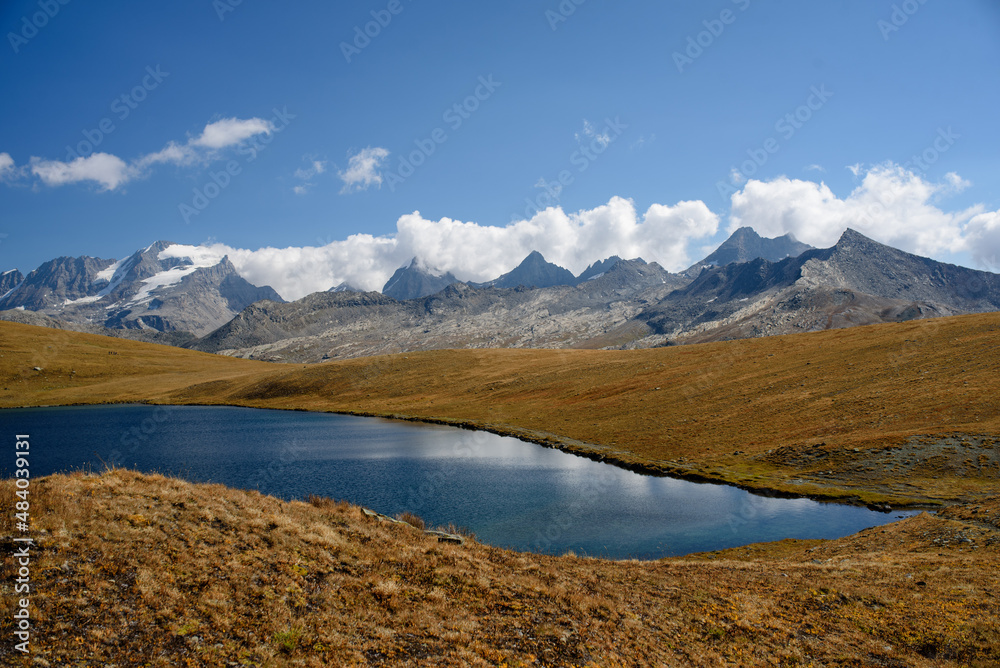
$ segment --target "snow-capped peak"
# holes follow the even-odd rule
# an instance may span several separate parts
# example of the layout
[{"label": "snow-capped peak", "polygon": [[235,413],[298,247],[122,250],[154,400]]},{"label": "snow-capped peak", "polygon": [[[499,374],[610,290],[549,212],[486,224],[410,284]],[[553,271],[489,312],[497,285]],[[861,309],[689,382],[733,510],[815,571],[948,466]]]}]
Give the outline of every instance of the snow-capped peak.
[{"label": "snow-capped peak", "polygon": [[173,244],[158,253],[157,259],[161,260],[173,258],[185,260],[189,262],[196,268],[207,268],[215,266],[221,262],[225,254],[218,249],[211,247],[177,244]]}]

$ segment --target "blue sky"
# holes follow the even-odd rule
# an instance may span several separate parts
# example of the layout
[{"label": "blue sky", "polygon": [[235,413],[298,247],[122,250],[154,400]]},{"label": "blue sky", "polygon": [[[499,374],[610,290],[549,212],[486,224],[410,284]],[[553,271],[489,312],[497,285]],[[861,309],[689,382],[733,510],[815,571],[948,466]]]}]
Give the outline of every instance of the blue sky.
[{"label": "blue sky", "polygon": [[[750,224],[769,237],[788,231],[815,245],[830,245],[847,225],[906,250],[995,271],[1000,241],[1000,130],[996,121],[1000,100],[1000,5],[990,0],[840,0],[836,2],[733,0],[610,3],[599,0],[474,3],[407,0],[341,3],[184,0],[151,3],[38,0],[0,2],[0,87],[0,268],[26,271],[57,255],[121,257],[158,239],[230,249],[243,273],[294,296],[340,278],[374,286],[412,253],[468,279],[508,269],[533,246],[574,270],[614,252],[640,254],[674,270],[701,257],[737,224]],[[421,162],[410,173],[400,160]]]}]

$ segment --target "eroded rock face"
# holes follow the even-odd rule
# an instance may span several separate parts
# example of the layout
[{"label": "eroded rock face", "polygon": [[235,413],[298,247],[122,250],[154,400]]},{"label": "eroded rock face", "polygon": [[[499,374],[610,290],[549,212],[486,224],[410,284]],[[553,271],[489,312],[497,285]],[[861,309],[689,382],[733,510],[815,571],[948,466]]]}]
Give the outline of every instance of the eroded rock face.
[{"label": "eroded rock face", "polygon": [[18,269],[13,269],[0,274],[0,300],[9,292],[19,285],[23,281],[24,277]]}]

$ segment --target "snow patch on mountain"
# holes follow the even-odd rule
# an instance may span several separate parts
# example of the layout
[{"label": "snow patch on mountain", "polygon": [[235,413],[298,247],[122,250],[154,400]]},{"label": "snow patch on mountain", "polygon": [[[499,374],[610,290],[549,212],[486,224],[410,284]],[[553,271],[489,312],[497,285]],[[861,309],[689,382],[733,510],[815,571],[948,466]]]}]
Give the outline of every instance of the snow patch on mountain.
[{"label": "snow patch on mountain", "polygon": [[170,287],[179,283],[185,277],[195,272],[201,267],[193,265],[178,267],[159,273],[142,281],[143,285],[129,303],[132,304],[142,304],[151,301],[153,298],[152,292],[158,289]]},{"label": "snow patch on mountain", "polygon": [[97,295],[89,296],[73,300],[68,299],[63,301],[62,305],[63,307],[68,306],[93,303],[97,301],[106,295],[99,294]]},{"label": "snow patch on mountain", "polygon": [[95,277],[95,281],[107,280],[110,283],[118,272],[132,258],[125,258],[114,263],[105,269],[97,273]]},{"label": "snow patch on mountain", "polygon": [[118,261],[98,273],[95,278],[95,282],[104,280],[110,283],[99,291],[96,295],[86,297],[76,300],[67,300],[64,305],[93,303],[108,295],[120,285],[131,268],[134,264],[133,257],[129,257]]}]

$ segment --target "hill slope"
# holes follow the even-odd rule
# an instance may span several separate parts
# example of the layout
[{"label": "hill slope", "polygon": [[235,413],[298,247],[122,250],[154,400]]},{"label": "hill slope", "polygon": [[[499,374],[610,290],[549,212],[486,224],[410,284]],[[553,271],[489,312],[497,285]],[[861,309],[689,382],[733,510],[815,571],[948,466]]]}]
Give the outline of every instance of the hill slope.
[{"label": "hill slope", "polygon": [[0,322],[0,406],[117,402],[203,403],[349,412],[439,420],[506,433],[640,469],[804,495],[899,503],[979,497],[996,491],[1000,471],[1000,405],[994,399],[1000,374],[1000,314],[983,314],[761,339],[636,351],[476,350],[431,351],[304,366],[267,364],[130,341]]},{"label": "hill slope", "polygon": [[[988,666],[1000,663],[1000,602],[1000,500],[949,509],[942,517],[925,514],[835,541],[785,541],[656,562],[621,562],[515,553],[466,540],[462,545],[444,543],[409,526],[367,518],[357,507],[322,499],[289,503],[259,494],[118,470],[100,475],[59,475],[31,481],[33,532],[31,609],[35,643],[23,663],[8,641],[0,645],[0,663],[7,665],[142,665],[393,666],[627,666],[638,665],[705,666]],[[3,560],[2,577],[9,583],[16,577],[14,559]],[[12,513],[2,514],[0,528],[5,537],[14,533]],[[16,609],[13,591],[7,587],[0,596],[7,611]],[[13,480],[2,480],[0,496],[14,498]],[[10,636],[13,619],[5,614],[0,629]]]}]

